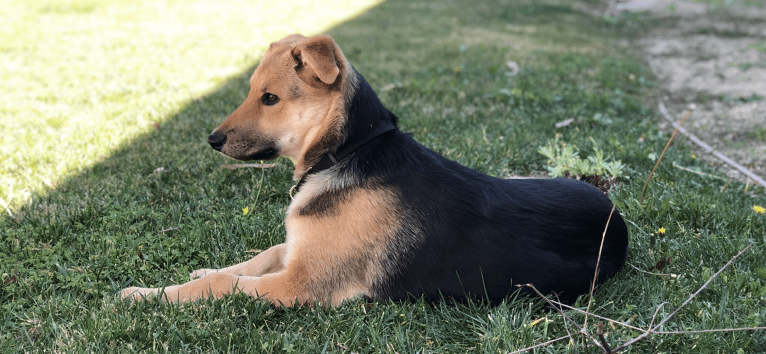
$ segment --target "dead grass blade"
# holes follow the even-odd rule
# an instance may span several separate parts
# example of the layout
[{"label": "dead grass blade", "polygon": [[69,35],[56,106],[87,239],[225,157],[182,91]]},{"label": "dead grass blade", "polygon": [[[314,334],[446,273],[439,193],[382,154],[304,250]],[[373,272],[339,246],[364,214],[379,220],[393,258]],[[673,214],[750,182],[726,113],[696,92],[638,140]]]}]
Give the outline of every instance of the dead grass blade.
[{"label": "dead grass blade", "polygon": [[566,339],[570,338],[574,335],[570,334],[569,335],[557,338],[537,345],[529,347],[523,349],[508,353],[509,354],[513,354],[522,353],[533,349],[538,347],[550,345],[550,344]]},{"label": "dead grass blade", "polygon": [[616,206],[612,204],[612,207],[602,235],[597,261],[593,279],[591,285],[590,289],[588,305],[586,311],[585,319],[582,327],[587,328],[588,313],[590,312],[590,308],[592,301],[594,288],[598,278],[598,270],[600,265],[600,261],[605,237],[607,230],[614,212]]},{"label": "dead grass blade", "polygon": [[664,156],[664,155],[668,149],[677,133],[681,127],[691,114],[693,107],[688,110],[684,116],[681,121],[676,127],[670,138],[667,143],[664,149],[647,179],[642,189],[640,197],[640,205],[643,205],[643,200],[645,191],[653,175]]},{"label": "dead grass blade", "polygon": [[9,206],[4,200],[1,196],[0,198],[0,203],[5,209],[10,217],[13,217],[13,213],[11,211]]},{"label": "dead grass blade", "polygon": [[[645,338],[652,334],[666,322],[675,316],[678,311],[684,307],[712,282],[719,274],[729,266],[741,255],[754,245],[751,243],[736,255],[713,275],[693,294],[669,315],[655,326],[647,328],[644,333],[620,346],[612,351],[616,353]],[[685,331],[680,333],[686,333]]]},{"label": "dead grass blade", "polygon": [[264,169],[269,168],[273,168],[277,166],[277,164],[235,164],[227,165],[229,164],[225,164],[221,166],[224,168],[231,169],[231,170],[239,168],[262,168]]},{"label": "dead grass blade", "polygon": [[[658,331],[664,324],[675,316],[677,312],[687,305],[719,275],[754,244],[751,243],[732,258],[705,282],[702,286],[677,308],[665,318],[656,325],[654,323],[658,313],[668,303],[664,302],[656,308],[648,327],[644,329],[619,321],[590,313],[590,308],[592,297],[592,292],[591,292],[587,309],[586,311],[547,298],[535,288],[533,284],[529,284],[517,285],[517,287],[530,287],[563,317],[565,321],[570,322],[578,328],[579,332],[551,340],[550,341],[515,351],[509,354],[525,352],[532,349],[554,343],[566,339],[570,339],[576,334],[582,334],[591,339],[603,352],[608,354],[617,353],[627,348],[631,345],[653,334],[685,334],[698,333],[765,330],[766,327],[755,327],[733,328],[702,330],[680,331]],[[598,339],[588,333],[586,327],[588,316],[618,324],[644,333],[628,341],[619,347],[611,350],[603,334],[603,323],[601,322],[597,325]],[[563,312],[562,307],[579,312],[585,315],[586,319],[583,326],[578,325],[574,320]],[[663,274],[655,274],[659,275],[668,276]],[[604,237],[602,234],[602,243]],[[640,269],[633,267],[640,271]]]},{"label": "dead grass blade", "polygon": [[676,274],[666,274],[656,273],[644,271],[631,264],[626,262],[626,264],[638,271],[645,274],[659,276],[674,278],[678,277],[677,276]]},{"label": "dead grass blade", "polygon": [[[634,326],[630,325],[630,324],[612,319],[594,314],[592,313],[588,313],[589,316],[621,325],[622,326],[633,329],[639,331],[644,331],[644,329]],[[552,301],[557,305],[586,315],[586,311],[556,301]]]},{"label": "dead grass blade", "polygon": [[[578,332],[574,334],[582,334],[592,340],[597,347],[601,347],[601,346],[597,339],[588,333],[584,328],[579,325],[570,317],[565,314],[560,308],[555,305],[553,301],[544,296],[533,284],[529,283],[527,284],[520,284],[515,286],[520,287],[529,287],[533,289],[535,293],[543,299],[552,307],[567,321],[568,321],[576,327],[578,328]],[[568,337],[572,337],[571,333]],[[527,348],[523,350],[528,350]]]},{"label": "dead grass blade", "polygon": [[[717,151],[696,136],[690,133],[683,128],[682,128],[680,123],[677,129],[694,143],[703,149],[707,153],[711,154],[733,167],[741,173],[752,179],[762,186],[766,186],[766,181],[762,178],[756,175],[741,165],[735,162],[726,156]],[[665,119],[673,123],[674,123],[672,118],[667,111],[663,103],[659,102],[659,109]]]}]

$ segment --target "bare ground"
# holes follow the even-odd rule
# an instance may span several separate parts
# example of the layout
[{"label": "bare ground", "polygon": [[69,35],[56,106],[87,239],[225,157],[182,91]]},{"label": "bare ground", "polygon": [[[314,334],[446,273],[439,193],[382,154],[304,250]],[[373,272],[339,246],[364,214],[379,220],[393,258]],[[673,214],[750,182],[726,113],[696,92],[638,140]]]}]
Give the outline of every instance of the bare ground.
[{"label": "bare ground", "polygon": [[[663,93],[661,97],[670,114],[677,122],[691,103],[697,107],[685,124],[687,129],[718,151],[747,168],[762,178],[766,177],[766,2],[728,0],[716,6],[713,1],[632,0],[611,2],[606,13],[611,15],[624,11],[648,11],[662,21],[634,43],[643,52],[659,81]],[[698,149],[695,154],[707,162],[720,167],[722,172],[731,178],[744,181],[746,177],[710,154]],[[659,125],[662,130],[673,130],[671,123],[664,121]]]}]

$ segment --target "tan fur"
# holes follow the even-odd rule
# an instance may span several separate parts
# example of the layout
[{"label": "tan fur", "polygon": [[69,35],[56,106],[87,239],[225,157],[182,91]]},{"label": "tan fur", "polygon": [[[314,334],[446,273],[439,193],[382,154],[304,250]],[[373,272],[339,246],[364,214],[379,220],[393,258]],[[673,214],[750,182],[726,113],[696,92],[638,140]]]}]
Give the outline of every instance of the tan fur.
[{"label": "tan fur", "polygon": [[[398,214],[397,196],[390,190],[355,187],[339,202],[332,206],[332,212],[315,215],[301,215],[301,210],[322,194],[339,188],[338,183],[321,172],[309,177],[288,210],[286,221],[286,242],[271,248],[248,261],[222,269],[200,269],[190,274],[194,280],[187,283],[163,288],[127,288],[122,291],[122,296],[138,299],[151,295],[162,295],[162,299],[173,301],[190,301],[240,292],[253,296],[262,296],[276,305],[287,306],[314,302],[336,305],[347,299],[361,295],[370,295],[375,282],[382,274],[381,264],[401,218]],[[215,130],[226,134],[229,139],[221,151],[230,157],[245,159],[271,142],[276,142],[280,155],[290,157],[295,163],[294,178],[299,179],[326,153],[343,142],[342,128],[346,122],[345,107],[357,88],[357,79],[342,52],[329,36],[306,37],[299,35],[291,35],[280,41],[272,43],[250,80],[250,92],[244,103]],[[273,93],[281,99],[279,104],[271,106],[261,103],[263,93]]]},{"label": "tan fur", "polygon": [[[288,214],[286,219],[288,252],[288,262],[298,258],[307,262],[309,277],[322,280],[312,291],[319,297],[323,297],[327,289],[338,290],[356,288],[365,290],[350,295],[372,295],[369,291],[377,277],[383,274],[381,267],[386,248],[391,242],[400,220],[396,206],[397,197],[392,192],[385,190],[370,190],[358,188],[353,192],[346,203],[336,206],[337,211],[330,216],[299,216],[297,211],[302,207],[301,200],[294,201],[288,210]],[[335,294],[333,300],[343,301]]]},{"label": "tan fur", "polygon": [[283,258],[288,246],[284,243],[272,247],[249,260],[226,268],[218,269],[200,269],[190,273],[190,279],[200,278],[213,273],[219,272],[242,276],[261,276],[268,273],[278,272],[284,268]]},{"label": "tan fur", "polygon": [[[350,65],[341,51],[328,35],[308,38],[301,35],[292,35],[271,44],[250,80],[250,92],[245,102],[226,119],[216,130],[226,133],[230,141],[221,152],[233,158],[244,159],[260,147],[259,141],[248,141],[255,136],[275,140],[282,156],[292,159],[295,164],[294,178],[299,179],[330,148],[322,145],[322,139],[330,140],[335,145],[343,140],[342,129],[345,122],[345,103],[350,100],[356,90],[357,78],[352,73]],[[260,100],[263,94],[268,92],[277,95],[281,101],[279,105],[265,107]],[[329,80],[335,75],[334,82],[324,82]],[[333,70],[327,67],[334,63]],[[333,75],[335,69],[339,74]]]},{"label": "tan fur", "polygon": [[338,305],[345,300],[359,295],[371,295],[371,288],[382,273],[381,264],[388,244],[399,226],[395,221],[400,219],[395,208],[397,198],[392,192],[385,190],[356,189],[345,204],[337,205],[338,212],[330,216],[299,216],[297,211],[301,206],[300,201],[293,202],[288,211],[286,243],[275,246],[252,259],[234,266],[217,270],[198,270],[191,275],[203,277],[184,284],[163,288],[130,288],[123,290],[122,296],[140,299],[146,296],[163,294],[163,299],[170,301],[190,301],[211,296],[218,298],[224,295],[240,292],[253,296],[261,296],[278,306],[309,303],[316,300],[324,304]]}]

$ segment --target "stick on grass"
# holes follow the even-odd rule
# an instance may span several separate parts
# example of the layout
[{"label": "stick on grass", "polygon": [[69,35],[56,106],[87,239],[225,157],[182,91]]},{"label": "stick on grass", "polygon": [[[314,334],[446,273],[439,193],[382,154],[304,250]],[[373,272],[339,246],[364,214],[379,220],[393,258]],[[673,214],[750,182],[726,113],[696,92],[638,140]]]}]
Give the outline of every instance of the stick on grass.
[{"label": "stick on grass", "polygon": [[254,164],[230,164],[232,165],[226,164],[222,165],[223,168],[231,169],[244,168],[262,168],[264,169],[269,168],[273,168],[277,166],[277,164],[270,164],[256,163]]},{"label": "stick on grass", "polygon": [[[693,134],[690,133],[683,128],[679,124],[678,129],[679,131],[707,153],[711,154],[721,160],[741,173],[747,176],[757,182],[761,185],[766,186],[766,180],[754,174],[743,166],[735,162],[726,156],[717,151]],[[670,122],[675,124],[672,118],[667,111],[663,103],[659,102],[659,109],[663,116]]]},{"label": "stick on grass", "polygon": [[598,276],[598,272],[605,236],[612,217],[615,209],[615,205],[612,205],[612,207],[603,232],[596,265],[593,278],[590,289],[589,298],[585,319],[583,324],[583,328],[587,328],[587,323],[588,317],[587,313],[589,313],[591,304],[592,303],[593,293]]},{"label": "stick on grass", "polygon": [[[682,334],[737,331],[756,330],[764,330],[766,327],[756,327],[734,328],[703,330],[681,331],[657,331],[680,310],[690,302],[716,278],[721,273],[753,245],[752,242],[732,258],[714,274],[693,294],[669,315],[655,326],[654,324],[655,318],[666,302],[662,303],[656,308],[649,325],[647,329],[642,329],[623,322],[596,315],[589,312],[590,304],[589,298],[588,310],[584,311],[547,298],[543,295],[531,284],[517,285],[519,287],[524,286],[532,288],[536,293],[559,312],[565,320],[570,322],[580,329],[580,333],[590,338],[605,353],[616,353],[643,339],[653,334]],[[636,330],[642,331],[642,334],[628,341],[621,346],[613,350],[607,344],[602,334],[602,329],[599,330],[599,340],[587,333],[585,325],[589,316],[591,316],[627,327]],[[563,312],[562,308],[570,309],[585,314],[586,320],[582,328],[578,325],[568,316]],[[574,334],[570,334],[544,343],[522,349],[511,353],[521,353],[535,348],[553,343],[564,339],[571,338]]]},{"label": "stick on grass", "polygon": [[554,339],[534,346],[528,347],[523,349],[508,353],[509,354],[513,354],[522,353],[533,349],[538,347],[545,346],[549,345],[562,340],[570,338],[574,335],[571,334],[566,336],[565,336]]},{"label": "stick on grass", "polygon": [[666,322],[672,318],[678,311],[684,307],[704,289],[724,270],[730,265],[742,254],[754,245],[751,243],[736,255],[720,269],[714,274],[694,293],[666,318],[659,322],[656,326],[648,328],[644,333],[620,346],[612,351],[615,353],[620,351],[652,334]]},{"label": "stick on grass", "polygon": [[656,273],[644,271],[633,265],[629,263],[625,263],[628,265],[638,271],[642,273],[651,275],[667,277],[674,278],[678,277],[677,276],[676,274],[666,274]]},{"label": "stick on grass", "polygon": [[639,204],[643,206],[643,200],[645,191],[655,171],[662,160],[665,154],[677,133],[686,120],[691,114],[693,108],[686,112],[680,123],[676,127],[670,138],[667,143],[664,149],[647,179],[641,191],[640,200]]}]

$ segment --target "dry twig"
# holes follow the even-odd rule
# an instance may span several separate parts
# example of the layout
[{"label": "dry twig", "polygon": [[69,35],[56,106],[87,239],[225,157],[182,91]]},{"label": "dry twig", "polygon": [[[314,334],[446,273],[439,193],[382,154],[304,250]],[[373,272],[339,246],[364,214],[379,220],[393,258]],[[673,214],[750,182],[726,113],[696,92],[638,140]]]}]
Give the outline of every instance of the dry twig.
[{"label": "dry twig", "polygon": [[[712,148],[712,147],[694,135],[690,133],[680,126],[683,122],[675,129],[679,131],[693,142],[700,147],[707,153],[711,154],[725,162],[727,164],[733,167],[742,174],[747,176],[757,182],[762,186],[766,186],[766,181],[762,178],[748,170],[744,167]],[[674,125],[675,123],[662,102],[659,102],[659,109],[663,116]]]},{"label": "dry twig", "polygon": [[648,328],[651,328],[653,325],[656,317],[662,307],[664,307],[664,305],[669,304],[668,302],[664,302],[657,306],[648,326]]},{"label": "dry twig", "polygon": [[604,350],[607,354],[612,354],[612,352],[608,344],[605,339],[603,329],[603,322],[598,322],[597,327],[597,332],[598,336]]},{"label": "dry twig", "polygon": [[603,232],[597,260],[596,267],[594,272],[594,276],[592,281],[589,295],[589,299],[584,322],[582,327],[587,328],[588,313],[590,312],[590,308],[592,301],[594,288],[597,281],[600,262],[603,245],[606,233],[615,209],[615,205],[612,205],[612,207]]},{"label": "dry twig", "polygon": [[[616,353],[625,349],[631,345],[653,334],[685,334],[700,333],[721,332],[766,330],[766,327],[752,327],[683,331],[658,331],[667,321],[674,317],[676,313],[684,307],[712,282],[715,278],[752,246],[754,245],[751,243],[732,258],[714,274],[693,294],[669,315],[656,325],[653,324],[660,309],[668,303],[664,302],[656,308],[649,325],[647,329],[643,329],[630,324],[594,314],[547,298],[543,295],[531,284],[517,285],[530,287],[551,306],[555,308],[565,319],[573,324],[580,329],[580,333],[585,335],[594,340],[596,344],[605,353]],[[599,341],[591,336],[581,327],[574,322],[570,317],[563,313],[562,307],[579,312],[592,317],[597,318],[621,325],[625,327],[644,332],[642,334],[628,341],[616,349],[611,350],[601,332],[603,330],[597,328],[599,332]],[[511,353],[520,353],[565,339],[573,337],[573,333],[550,341],[516,351]]]},{"label": "dry twig", "polygon": [[243,168],[273,168],[277,166],[277,164],[233,164],[231,165],[225,164],[221,166],[224,168],[230,169]]},{"label": "dry twig", "polygon": [[626,264],[638,271],[643,273],[646,274],[658,276],[668,277],[672,278],[676,278],[678,276],[675,274],[666,274],[656,273],[644,271],[631,264],[626,262]]},{"label": "dry twig", "polygon": [[742,254],[754,245],[751,243],[736,255],[720,269],[707,280],[702,286],[666,318],[659,322],[656,326],[647,328],[644,333],[613,350],[615,353],[620,351],[652,334],[666,322],[672,318],[678,311],[684,307],[704,289],[708,286],[709,283],[713,280],[724,270],[730,265]]},{"label": "dry twig", "polygon": [[[564,326],[566,331],[570,336],[569,340],[571,345],[573,346],[575,345],[573,340],[571,337],[572,334],[569,329],[568,324],[569,321],[564,320]],[[557,293],[554,292],[553,295],[554,296],[556,297],[556,301],[551,301],[559,304],[561,303]],[[564,313],[562,312],[560,311],[560,313]]]},{"label": "dry twig", "polygon": [[554,339],[534,346],[528,347],[523,349],[508,353],[509,354],[515,354],[525,352],[532,349],[539,347],[548,345],[562,340],[567,339],[572,337],[572,334],[565,336]]},{"label": "dry twig", "polygon": [[753,330],[751,331],[760,330],[766,330],[766,327],[745,327],[741,328],[735,328],[715,329],[701,330],[679,331],[654,331],[653,334],[686,334],[699,333],[722,332],[742,331]]},{"label": "dry twig", "polygon": [[[644,331],[644,329],[634,326],[630,325],[630,324],[612,319],[594,314],[593,313],[589,313],[590,316],[603,320],[609,321],[620,325],[629,328],[639,331]],[[586,314],[586,311],[559,302],[553,301],[556,304],[562,307],[584,314]]]},{"label": "dry twig", "polygon": [[[568,321],[578,328],[578,332],[576,333],[582,334],[586,336],[592,340],[596,345],[596,346],[601,347],[597,339],[588,333],[584,328],[579,325],[572,319],[568,316],[558,307],[554,305],[552,301],[539,292],[533,284],[529,283],[527,284],[519,284],[515,286],[520,287],[529,287],[533,289],[535,293],[542,298],[552,307],[557,310],[558,313],[567,321]],[[572,335],[568,336],[571,337]]]},{"label": "dry twig", "polygon": [[676,164],[676,162],[673,162],[672,165],[677,168],[682,170],[696,174],[704,177],[708,177],[717,179],[722,180],[726,180],[725,178],[718,176],[717,176],[702,172],[689,168]]},{"label": "dry twig", "polygon": [[644,205],[643,204],[644,193],[653,175],[664,156],[664,155],[668,149],[677,133],[686,120],[691,115],[692,109],[689,109],[686,113],[679,124],[676,127],[670,138],[667,143],[664,149],[647,179],[642,189],[640,197],[640,205]]},{"label": "dry twig", "polygon": [[8,204],[0,197],[0,202],[7,212],[10,217],[13,217],[13,215],[10,209]]}]

